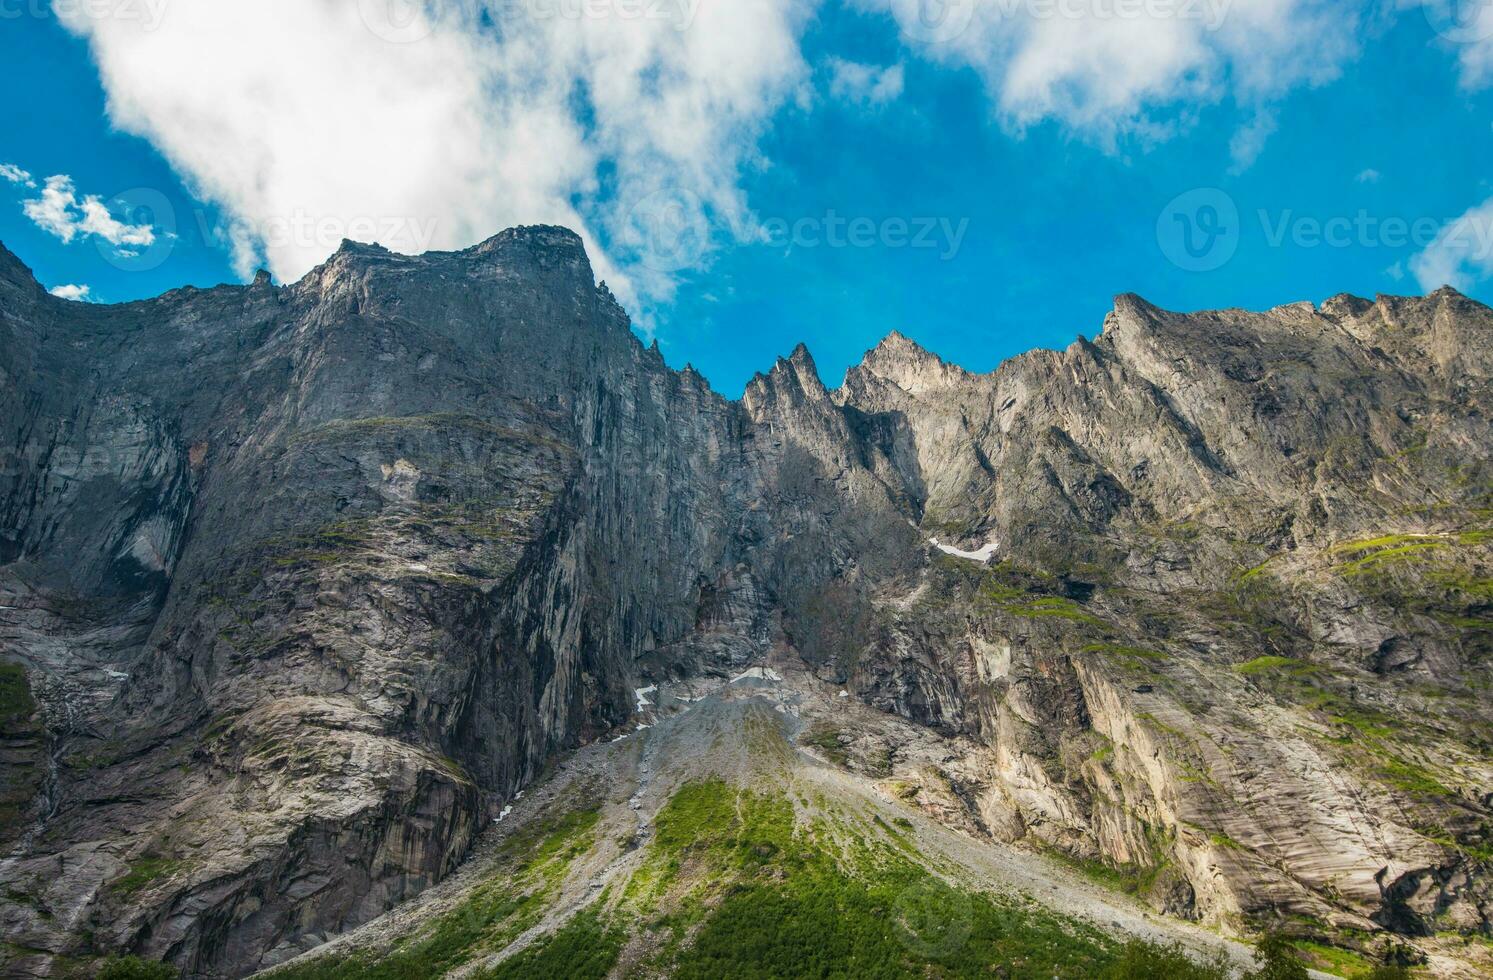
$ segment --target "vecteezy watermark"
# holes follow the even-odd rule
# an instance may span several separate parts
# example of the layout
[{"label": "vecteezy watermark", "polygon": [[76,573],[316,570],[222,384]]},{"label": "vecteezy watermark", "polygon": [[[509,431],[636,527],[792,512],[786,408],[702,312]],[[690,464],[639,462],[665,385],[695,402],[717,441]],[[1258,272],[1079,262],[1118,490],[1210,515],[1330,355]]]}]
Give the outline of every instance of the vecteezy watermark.
[{"label": "vecteezy watermark", "polygon": [[427,4],[419,0],[358,0],[358,12],[365,25],[373,34],[390,43],[412,43],[428,37],[434,30],[434,21],[426,12]]},{"label": "vecteezy watermark", "polygon": [[[681,33],[692,27],[703,0],[451,0],[442,6],[440,14],[473,23],[490,22],[499,25],[521,21],[542,22],[556,21],[571,22],[611,20],[625,22],[649,21],[667,24]],[[412,43],[430,36],[436,28],[437,16],[428,0],[358,0],[358,12],[368,29],[390,43]]]},{"label": "vecteezy watermark", "polygon": [[1296,248],[1330,247],[1399,248],[1410,247],[1423,248],[1437,241],[1450,248],[1467,252],[1469,258],[1481,260],[1493,254],[1493,226],[1474,220],[1444,220],[1427,217],[1378,216],[1361,209],[1351,216],[1333,216],[1325,218],[1296,215],[1291,208],[1275,213],[1261,208],[1258,218],[1267,244],[1274,249],[1287,243]]},{"label": "vecteezy watermark", "polygon": [[[203,246],[235,250],[246,248],[255,253],[290,251],[330,254],[346,239],[362,242],[377,242],[397,251],[418,255],[433,248],[439,227],[439,218],[408,215],[348,217],[316,214],[298,209],[287,214],[269,216],[256,221],[230,220],[199,208],[193,210],[196,231]],[[102,214],[89,219],[135,230],[148,229],[149,235],[136,235],[129,240],[97,233],[91,237],[102,258],[118,269],[129,272],[151,271],[163,265],[182,241],[176,208],[165,194],[153,188],[134,188],[113,196],[101,205]]]},{"label": "vecteezy watermark", "polygon": [[934,879],[907,888],[898,895],[892,908],[892,927],[894,935],[903,946],[920,957],[936,960],[948,957],[963,947],[972,933],[973,917],[970,900],[961,892]]},{"label": "vecteezy watermark", "polygon": [[317,215],[298,209],[287,215],[270,216],[250,226],[251,235],[268,251],[294,248],[333,250],[345,240],[382,243],[412,254],[421,254],[431,249],[440,225],[437,218],[400,215],[343,217],[330,215]]},{"label": "vecteezy watermark", "polygon": [[760,222],[761,237],[765,244],[777,247],[810,248],[826,247],[835,248],[938,249],[940,259],[949,260],[956,256],[968,231],[970,219],[927,216],[873,218],[843,216],[829,208],[823,215],[807,216],[792,219],[770,218]]},{"label": "vecteezy watermark", "polygon": [[0,21],[27,18],[43,18],[58,17],[65,21],[88,20],[100,21],[107,20],[138,21],[145,32],[153,31],[160,26],[165,16],[170,0],[0,0]]},{"label": "vecteezy watermark", "polygon": [[376,242],[393,250],[409,254],[420,254],[432,249],[439,230],[440,220],[431,216],[397,215],[362,215],[349,217],[313,213],[302,209],[253,221],[213,219],[205,210],[195,211],[198,232],[205,244],[229,249],[251,243],[254,250],[270,253],[289,250],[328,254],[340,246],[343,241]]},{"label": "vecteezy watermark", "polygon": [[106,202],[107,212],[122,224],[150,229],[150,242],[143,245],[123,245],[108,241],[104,236],[94,236],[94,243],[101,257],[116,268],[130,272],[150,271],[159,267],[169,258],[178,240],[176,211],[168,197],[157,189],[141,187],[123,191]]},{"label": "vecteezy watermark", "polygon": [[[832,208],[818,215],[738,219],[719,231],[719,236],[738,245],[760,245],[784,249],[863,248],[936,250],[942,260],[951,260],[958,254],[969,228],[970,219],[932,216],[898,217],[845,216]],[[621,223],[619,238],[624,254],[652,270],[671,273],[698,265],[713,244],[712,226],[705,205],[697,196],[683,189],[656,191],[637,200]]]},{"label": "vecteezy watermark", "polygon": [[1432,29],[1439,35],[1449,41],[1460,44],[1476,44],[1493,38],[1493,0],[1422,0],[1422,10]]},{"label": "vecteezy watermark", "polygon": [[909,39],[926,43],[945,43],[960,37],[969,27],[981,0],[892,0],[892,12],[903,34]]},{"label": "vecteezy watermark", "polygon": [[679,31],[689,30],[704,0],[488,0],[488,8],[499,18],[522,18],[537,20],[581,21],[586,20],[651,21],[669,24]]},{"label": "vecteezy watermark", "polygon": [[1064,20],[1093,22],[1114,21],[1196,21],[1211,33],[1223,26],[1234,0],[891,0],[892,12],[903,34],[909,39],[926,43],[946,43],[961,37],[970,27],[978,12],[992,20]]},{"label": "vecteezy watermark", "polygon": [[710,226],[703,204],[697,196],[685,190],[660,190],[642,197],[632,205],[622,223],[620,238],[623,249],[644,266],[657,272],[672,273],[697,265],[710,246]]},{"label": "vecteezy watermark", "polygon": [[1164,256],[1174,264],[1187,271],[1204,272],[1220,268],[1232,258],[1239,245],[1241,230],[1237,206],[1228,194],[1217,188],[1196,188],[1173,198],[1162,210],[1156,222],[1156,239]]},{"label": "vecteezy watermark", "polygon": [[1433,245],[1463,254],[1469,261],[1484,262],[1493,257],[1493,222],[1470,215],[1452,219],[1376,215],[1363,208],[1350,215],[1302,215],[1291,209],[1256,209],[1253,223],[1243,219],[1234,198],[1218,188],[1197,188],[1176,196],[1163,208],[1156,222],[1156,236],[1161,252],[1171,263],[1187,271],[1204,272],[1216,270],[1231,260],[1245,235],[1253,235],[1253,225],[1257,222],[1261,239],[1268,248],[1424,248]]}]

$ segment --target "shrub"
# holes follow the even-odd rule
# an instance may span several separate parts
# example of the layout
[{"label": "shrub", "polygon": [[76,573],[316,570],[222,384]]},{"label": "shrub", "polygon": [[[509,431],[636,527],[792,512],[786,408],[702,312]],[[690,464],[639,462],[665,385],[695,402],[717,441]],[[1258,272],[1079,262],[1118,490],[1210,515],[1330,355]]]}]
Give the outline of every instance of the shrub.
[{"label": "shrub", "polygon": [[97,976],[97,980],[177,980],[179,973],[175,968],[165,963],[142,959],[135,956],[111,958],[106,961]]},{"label": "shrub", "polygon": [[1309,972],[1292,941],[1279,931],[1265,934],[1257,945],[1255,956],[1258,967],[1248,974],[1245,980],[1308,980]]},{"label": "shrub", "polygon": [[1117,957],[1102,974],[1102,980],[1156,980],[1161,977],[1170,980],[1230,980],[1233,974],[1226,961],[1220,958],[1202,962],[1195,961],[1179,944],[1163,946],[1140,940],[1132,940],[1121,949]]}]

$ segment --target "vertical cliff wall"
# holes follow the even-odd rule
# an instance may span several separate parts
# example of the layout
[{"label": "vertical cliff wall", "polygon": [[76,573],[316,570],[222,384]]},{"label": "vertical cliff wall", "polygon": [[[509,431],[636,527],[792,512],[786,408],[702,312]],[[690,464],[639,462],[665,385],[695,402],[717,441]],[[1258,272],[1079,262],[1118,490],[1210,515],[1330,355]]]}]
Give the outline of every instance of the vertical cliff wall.
[{"label": "vertical cliff wall", "polygon": [[494,815],[559,753],[632,724],[639,689],[661,680],[726,675],[780,657],[960,746],[906,790],[932,812],[985,837],[1051,849],[1120,874],[1162,910],[1235,928],[1282,916],[1333,937],[1490,930],[1489,592],[1491,313],[1454,292],[1182,316],[1122,296],[1098,337],[970,375],[894,333],[830,391],[802,347],[728,401],[639,343],[570,231],[516,228],[464,252],[408,257],[350,243],[299,283],[177,290],[155,300],[102,308],[48,297],[14,257],[0,249],[0,640],[4,645],[0,809],[7,971],[44,976],[64,959],[131,951],[169,960],[197,976],[237,976],[278,962],[374,916],[450,873]]}]

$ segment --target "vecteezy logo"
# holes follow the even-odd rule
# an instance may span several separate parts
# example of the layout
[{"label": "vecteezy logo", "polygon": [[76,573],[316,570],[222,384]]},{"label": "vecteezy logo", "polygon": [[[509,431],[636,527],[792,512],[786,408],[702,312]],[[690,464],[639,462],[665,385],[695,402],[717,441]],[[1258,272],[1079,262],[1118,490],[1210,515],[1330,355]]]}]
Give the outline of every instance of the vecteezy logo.
[{"label": "vecteezy logo", "polygon": [[1432,29],[1440,36],[1454,43],[1475,44],[1493,38],[1493,0],[1426,0],[1422,4],[1422,9]]},{"label": "vecteezy logo", "polygon": [[692,193],[682,190],[661,190],[641,198],[631,209],[626,219],[622,235],[623,245],[645,266],[660,272],[675,272],[696,264],[707,250],[709,242],[709,227],[701,201]]},{"label": "vecteezy logo", "polygon": [[1198,188],[1177,196],[1168,203],[1157,219],[1156,238],[1163,255],[1176,266],[1187,271],[1204,272],[1218,269],[1231,259],[1238,247],[1241,227],[1237,206],[1228,194],[1216,188]]},{"label": "vecteezy logo", "polygon": [[973,915],[969,899],[961,892],[941,882],[931,880],[908,887],[895,900],[892,912],[892,925],[895,936],[908,950],[924,958],[941,959],[958,951],[968,940],[972,932]]},{"label": "vecteezy logo", "polygon": [[174,250],[177,239],[177,222],[175,210],[166,195],[152,188],[135,188],[120,193],[107,202],[108,213],[124,224],[152,229],[150,244],[141,245],[112,243],[101,236],[95,236],[94,241],[101,256],[112,265],[122,270],[131,272],[150,271],[162,265]]},{"label": "vecteezy logo", "polygon": [[419,0],[358,0],[359,13],[364,23],[372,33],[384,40],[393,43],[412,43],[426,38],[433,32],[434,26],[432,20],[425,12],[425,4]]},{"label": "vecteezy logo", "polygon": [[892,0],[892,11],[904,35],[911,39],[931,43],[941,43],[950,41],[962,34],[969,27],[979,0]]}]

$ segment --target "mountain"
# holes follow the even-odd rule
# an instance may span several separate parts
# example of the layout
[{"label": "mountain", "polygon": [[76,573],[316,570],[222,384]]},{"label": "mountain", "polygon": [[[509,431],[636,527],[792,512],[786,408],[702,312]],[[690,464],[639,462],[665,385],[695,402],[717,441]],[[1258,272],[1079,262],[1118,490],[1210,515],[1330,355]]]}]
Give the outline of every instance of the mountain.
[{"label": "mountain", "polygon": [[876,923],[928,916],[969,926],[953,951],[905,936],[899,950],[948,965],[981,942],[1049,975],[1091,975],[1125,933],[1240,954],[1215,936],[1275,928],[1315,950],[1321,966],[1396,957],[1471,976],[1493,965],[1493,466],[1493,311],[1453,291],[1181,315],[1121,295],[1098,336],[972,375],[893,333],[830,391],[802,346],[729,401],[643,345],[569,230],[515,228],[465,251],[408,257],[350,242],[298,283],[179,289],[153,300],[104,307],[56,300],[0,247],[0,848],[0,957],[9,976],[59,976],[125,953],[167,961],[191,976],[235,977],[289,962],[285,975],[422,975],[601,963],[606,970],[722,976],[754,939],[736,894],[778,911],[783,942],[825,895]]}]

